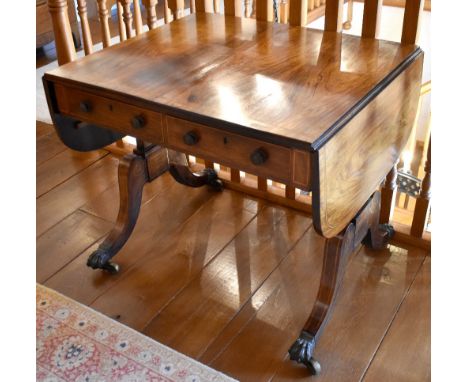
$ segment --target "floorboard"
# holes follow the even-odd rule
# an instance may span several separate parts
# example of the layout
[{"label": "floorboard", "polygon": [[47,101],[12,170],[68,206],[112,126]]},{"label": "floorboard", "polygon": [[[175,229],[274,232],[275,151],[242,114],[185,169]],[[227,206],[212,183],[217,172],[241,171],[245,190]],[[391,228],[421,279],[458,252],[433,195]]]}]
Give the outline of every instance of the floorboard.
[{"label": "floorboard", "polygon": [[41,265],[36,268],[36,278],[37,282],[43,283],[49,278],[75,258],[82,252],[101,238],[113,227],[111,223],[81,211],[77,210],[49,230],[37,240],[36,251],[37,262]]},{"label": "floorboard", "polygon": [[[164,242],[164,238],[181,225],[213,196],[215,192],[205,188],[188,188],[171,181],[163,191],[164,197],[155,197],[143,206],[133,233],[127,243],[121,250],[116,261],[121,267],[119,274],[112,277],[99,271],[92,271],[86,265],[87,258],[97,245],[83,253],[69,264],[59,273],[48,280],[46,285],[51,287],[80,302],[89,305],[113,285],[117,284],[138,261],[147,257],[147,254],[158,249],[158,244]],[[152,182],[161,182],[160,177]]]},{"label": "floorboard", "polygon": [[109,183],[116,177],[117,171],[117,159],[109,155],[105,157],[71,178],[66,182],[61,184],[53,189],[49,192],[37,199],[36,208],[36,235],[40,236],[53,226],[58,223],[107,188]]},{"label": "floorboard", "polygon": [[36,170],[36,197],[39,197],[46,193],[73,176],[79,173],[100,159],[109,154],[106,150],[98,150],[90,152],[80,152],[66,149],[39,165]]},{"label": "floorboard", "polygon": [[38,167],[48,160],[52,158],[56,155],[68,149],[63,145],[63,144],[58,137],[54,131],[41,135],[36,141],[36,168]]},{"label": "floorboard", "polygon": [[225,246],[255,217],[255,213],[244,208],[239,208],[245,200],[240,195],[230,192],[224,192],[216,195],[208,201],[182,225],[170,233],[155,240],[141,261],[126,274],[120,280],[116,285],[98,298],[90,306],[112,317],[119,317],[120,321],[140,331],[146,326],[157,313],[193,279],[197,278],[201,270],[210,269]]},{"label": "floorboard", "polygon": [[[370,360],[376,352],[402,301],[409,289],[426,255],[425,251],[415,248],[404,249],[390,245],[386,250],[378,251],[373,251],[363,247],[348,265],[340,293],[332,316],[323,335],[320,340],[315,352],[317,358],[321,363],[323,371],[320,377],[314,379],[309,377],[311,381],[360,381],[368,366]],[[299,367],[291,363],[287,358],[285,352],[283,364],[278,370],[273,381],[290,381],[307,376],[303,367]],[[307,314],[302,319],[305,321]]]},{"label": "floorboard", "polygon": [[55,130],[53,126],[47,123],[45,123],[40,121],[36,121],[36,139],[48,134],[53,133]]},{"label": "floorboard", "polygon": [[310,225],[310,218],[272,206],[263,209],[235,239],[193,280],[171,302],[145,329],[144,333],[183,353],[195,358],[199,357],[212,339],[216,337],[245,304],[249,301],[250,297],[270,275]]},{"label": "floorboard", "polygon": [[[117,179],[116,175],[110,186],[103,192],[91,200],[80,208],[81,210],[109,221],[114,222],[117,216],[119,208],[119,191]],[[172,182],[173,182],[169,173],[165,173],[158,179],[150,183],[145,184],[143,189],[141,206],[142,210],[147,203],[157,196],[165,192],[170,186]]]},{"label": "floorboard", "polygon": [[431,277],[430,272],[430,257],[427,257],[418,273],[410,290],[374,358],[364,379],[365,382],[379,381],[386,382],[394,381],[411,382],[431,381],[430,349],[431,345],[430,331],[431,327],[430,316],[431,305],[430,286]]}]

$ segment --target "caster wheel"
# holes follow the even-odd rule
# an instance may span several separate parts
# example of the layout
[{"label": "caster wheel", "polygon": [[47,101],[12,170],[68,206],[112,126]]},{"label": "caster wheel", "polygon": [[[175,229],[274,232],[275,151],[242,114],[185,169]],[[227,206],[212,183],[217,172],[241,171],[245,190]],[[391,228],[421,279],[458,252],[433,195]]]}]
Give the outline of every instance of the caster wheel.
[{"label": "caster wheel", "polygon": [[316,359],[312,358],[310,359],[312,360],[305,361],[305,365],[312,375],[319,375],[321,372],[321,366],[319,362]]},{"label": "caster wheel", "polygon": [[395,230],[393,226],[389,224],[382,224],[380,227],[380,229],[384,231],[386,235],[386,238],[387,240],[393,238],[395,234]]},{"label": "caster wheel", "polygon": [[102,266],[102,269],[110,273],[111,274],[116,274],[119,272],[120,268],[118,264],[112,262],[108,262]]},{"label": "caster wheel", "polygon": [[219,179],[215,179],[209,183],[209,185],[213,190],[218,191],[222,191],[224,187],[224,186],[221,180]]},{"label": "caster wheel", "polygon": [[207,175],[207,180],[206,184],[216,191],[222,191],[224,186],[223,185],[222,181],[219,179],[217,174],[215,170],[210,168],[206,168],[202,171]]},{"label": "caster wheel", "polygon": [[370,231],[363,240],[362,243],[368,247],[379,250],[385,248],[389,240],[394,237],[395,231],[392,225],[388,224],[379,224],[378,229],[375,234],[377,238],[373,238]]},{"label": "caster wheel", "polygon": [[108,253],[108,251],[104,249],[99,248],[92,253],[89,257],[87,261],[87,265],[93,269],[101,269],[106,271],[112,274],[116,274],[119,270],[119,266],[115,263],[109,261],[112,256]]}]

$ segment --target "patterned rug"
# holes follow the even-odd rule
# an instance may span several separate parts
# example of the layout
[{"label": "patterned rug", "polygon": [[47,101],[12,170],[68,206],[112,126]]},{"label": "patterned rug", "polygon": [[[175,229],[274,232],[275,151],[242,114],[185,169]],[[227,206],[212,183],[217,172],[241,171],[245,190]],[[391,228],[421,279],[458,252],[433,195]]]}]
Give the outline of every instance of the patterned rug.
[{"label": "patterned rug", "polygon": [[213,381],[221,382],[234,380],[135,331],[52,290],[37,284],[36,295],[36,380],[41,382],[64,381],[87,382],[116,382],[165,381],[190,382]]}]

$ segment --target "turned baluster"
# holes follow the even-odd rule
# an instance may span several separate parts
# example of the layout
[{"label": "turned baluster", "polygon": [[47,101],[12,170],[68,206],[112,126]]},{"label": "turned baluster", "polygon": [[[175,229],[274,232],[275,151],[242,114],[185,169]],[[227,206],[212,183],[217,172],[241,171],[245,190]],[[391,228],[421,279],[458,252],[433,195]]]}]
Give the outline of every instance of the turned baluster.
[{"label": "turned baluster", "polygon": [[118,23],[119,31],[120,41],[124,41],[128,38],[127,37],[125,30],[125,25],[123,19],[123,8],[121,3],[120,0],[116,0],[117,10]]},{"label": "turned baluster", "polygon": [[250,4],[250,0],[244,0],[244,17],[248,18],[250,15],[250,9],[249,11]]},{"label": "turned baluster", "polygon": [[127,39],[132,37],[132,26],[133,18],[131,10],[131,0],[119,0],[122,6],[123,11],[122,15],[125,26],[126,37]]},{"label": "turned baluster", "polygon": [[224,3],[224,11],[225,15],[242,17],[242,1],[240,0],[225,0]]},{"label": "turned baluster", "polygon": [[252,13],[253,16],[255,14],[257,20],[266,21],[273,21],[274,16],[273,13],[273,0],[262,0],[256,5],[255,12],[253,8]]},{"label": "turned baluster", "polygon": [[429,209],[431,196],[431,143],[429,140],[429,144],[427,152],[427,157],[424,170],[425,171],[425,175],[422,182],[421,190],[416,202],[411,230],[411,235],[417,237],[422,237],[424,231],[426,226],[429,213]]},{"label": "turned baluster", "polygon": [[401,41],[404,44],[415,44],[418,38],[420,22],[424,6],[424,0],[406,0]]},{"label": "turned baluster", "polygon": [[157,17],[156,10],[157,0],[143,0],[143,3],[145,7],[147,16],[147,23],[148,27],[150,30],[156,28],[157,24]]},{"label": "turned baluster", "polygon": [[133,1],[134,5],[134,13],[135,25],[136,35],[140,35],[143,31],[142,19],[141,12],[140,4],[139,0],[135,0]]},{"label": "turned baluster", "polygon": [[219,0],[213,0],[214,13],[219,13],[220,9],[220,4]]},{"label": "turned baluster", "polygon": [[195,0],[195,2],[196,12],[201,13],[213,13],[213,0]]},{"label": "turned baluster", "polygon": [[51,16],[54,33],[58,64],[62,65],[76,59],[76,52],[73,41],[68,12],[67,0],[48,0],[48,8]]},{"label": "turned baluster", "polygon": [[308,0],[308,11],[312,11],[315,7],[315,1],[313,0]]},{"label": "turned baluster", "polygon": [[168,1],[166,0],[164,0],[164,23],[166,24],[170,22],[171,14],[168,5]]},{"label": "turned baluster", "polygon": [[347,4],[347,19],[343,24],[343,29],[347,30],[351,29],[352,25],[353,11],[353,0],[349,0]]},{"label": "turned baluster", "polygon": [[290,25],[295,26],[305,26],[307,23],[307,0],[289,0],[289,21]]},{"label": "turned baluster", "polygon": [[[256,17],[257,8],[257,4],[256,0],[251,0],[252,4],[251,17]],[[273,8],[273,5],[272,6]]]},{"label": "turned baluster", "polygon": [[342,31],[342,20],[343,8],[344,0],[327,0],[325,7],[325,31],[340,32]]},{"label": "turned baluster", "polygon": [[389,223],[392,218],[395,203],[397,184],[396,186],[397,172],[397,167],[398,166],[394,165],[391,170],[388,174],[386,178],[385,183],[381,191],[381,207],[379,223],[381,224],[385,224]]},{"label": "turned baluster", "polygon": [[107,0],[97,0],[98,9],[101,28],[102,39],[104,48],[110,46],[110,41],[111,41],[109,25],[108,21],[109,15],[108,9],[107,6]]},{"label": "turned baluster", "polygon": [[168,0],[168,6],[172,12],[175,20],[182,18],[184,14],[184,0]]},{"label": "turned baluster", "polygon": [[288,0],[280,0],[279,9],[279,22],[284,24],[288,23],[288,13],[289,7]]},{"label": "turned baluster", "polygon": [[371,38],[376,38],[380,25],[380,21],[382,5],[382,0],[364,0],[364,8],[362,30],[362,37]]},{"label": "turned baluster", "polygon": [[91,54],[93,45],[87,16],[87,9],[86,0],[77,0],[77,10],[80,18],[80,22],[82,30],[82,34],[84,42],[84,47],[85,55]]}]

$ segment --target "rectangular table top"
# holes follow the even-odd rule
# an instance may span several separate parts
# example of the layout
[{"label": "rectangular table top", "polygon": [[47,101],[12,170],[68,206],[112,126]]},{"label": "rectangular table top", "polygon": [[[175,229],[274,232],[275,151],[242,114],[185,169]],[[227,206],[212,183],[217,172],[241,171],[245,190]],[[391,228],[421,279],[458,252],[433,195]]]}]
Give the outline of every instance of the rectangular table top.
[{"label": "rectangular table top", "polygon": [[420,49],[414,45],[403,46],[396,43],[304,28],[221,15],[197,13],[183,18],[106,49],[60,67],[48,73],[47,77],[56,80],[76,83],[82,87],[97,88],[108,93],[138,99],[154,108],[187,115],[193,120],[210,120],[212,125],[254,136],[268,137],[283,144],[315,150],[319,148],[384,88],[419,55]]}]

